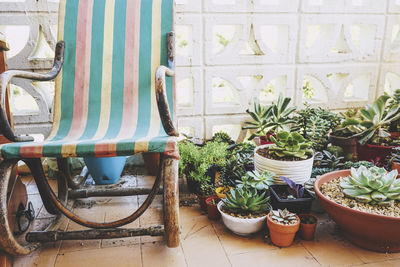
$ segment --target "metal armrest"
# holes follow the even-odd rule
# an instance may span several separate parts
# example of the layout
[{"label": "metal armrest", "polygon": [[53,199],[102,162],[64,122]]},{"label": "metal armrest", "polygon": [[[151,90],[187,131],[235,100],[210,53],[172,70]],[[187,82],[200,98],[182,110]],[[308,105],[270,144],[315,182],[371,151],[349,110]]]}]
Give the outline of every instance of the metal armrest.
[{"label": "metal armrest", "polygon": [[0,74],[0,94],[1,98],[0,107],[0,133],[4,135],[8,140],[15,142],[22,142],[33,141],[33,138],[30,136],[17,136],[13,131],[8,121],[5,111],[5,101],[6,89],[8,84],[12,78],[21,78],[39,81],[46,81],[53,80],[57,76],[61,69],[63,64],[64,45],[64,41],[59,41],[56,46],[54,63],[52,69],[46,74],[35,73],[26,71],[14,70],[10,70]]},{"label": "metal armrest", "polygon": [[160,116],[164,129],[167,134],[171,136],[180,136],[174,125],[170,114],[170,110],[167,98],[166,92],[165,79],[166,75],[171,76],[175,75],[174,71],[164,66],[158,66],[156,73],[156,77],[155,86],[157,103]]}]

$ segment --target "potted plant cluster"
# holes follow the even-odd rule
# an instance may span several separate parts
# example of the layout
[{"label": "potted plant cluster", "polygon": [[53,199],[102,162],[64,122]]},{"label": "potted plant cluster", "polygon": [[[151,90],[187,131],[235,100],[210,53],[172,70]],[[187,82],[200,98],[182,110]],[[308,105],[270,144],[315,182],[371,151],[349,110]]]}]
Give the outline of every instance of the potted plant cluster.
[{"label": "potted plant cluster", "polygon": [[270,234],[270,238],[273,244],[280,247],[286,247],[290,246],[293,242],[296,233],[299,229],[300,225],[300,218],[296,214],[292,213],[285,209],[286,210],[273,210],[268,214],[267,221],[268,226]]},{"label": "potted plant cluster", "polygon": [[[296,132],[290,133],[286,131],[281,131],[276,134],[276,138],[272,136],[271,138],[275,144],[260,146],[255,149],[254,156],[255,169],[260,172],[267,170],[273,172],[278,176],[284,176],[299,184],[303,184],[310,178],[314,159],[314,153],[311,147],[313,145],[302,136]],[[275,183],[283,183],[278,177]]]},{"label": "potted plant cluster", "polygon": [[381,252],[400,252],[400,179],[396,179],[398,172],[395,170],[388,172],[384,168],[360,166],[358,169],[344,170],[332,172],[322,176],[315,182],[314,189],[316,194],[325,210],[341,228],[343,233],[350,241],[359,246],[368,249]]},{"label": "potted plant cluster", "polygon": [[260,231],[265,224],[265,220],[270,210],[270,207],[268,203],[269,197],[266,196],[266,192],[261,193],[255,189],[243,188],[230,189],[230,194],[227,194],[226,198],[221,200],[217,206],[222,216],[222,220],[226,227],[236,234],[245,236]]}]

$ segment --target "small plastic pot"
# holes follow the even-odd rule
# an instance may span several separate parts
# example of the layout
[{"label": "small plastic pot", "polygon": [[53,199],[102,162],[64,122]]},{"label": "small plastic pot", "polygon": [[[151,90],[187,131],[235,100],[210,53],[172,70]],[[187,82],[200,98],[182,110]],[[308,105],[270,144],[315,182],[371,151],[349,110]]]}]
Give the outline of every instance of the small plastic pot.
[{"label": "small plastic pot", "polygon": [[[220,200],[221,199],[216,196],[211,196],[206,199],[206,203],[207,207],[208,218],[211,220],[219,220],[221,217],[221,215],[219,211],[218,210],[217,206]],[[217,204],[213,204],[212,201],[214,200]]]},{"label": "small plastic pot", "polygon": [[[314,239],[316,227],[317,226],[318,218],[315,216],[311,214],[302,214],[298,215],[300,219],[300,235],[303,240],[310,241]],[[301,219],[304,218],[308,218],[311,217],[315,219],[315,223],[313,224],[306,224],[301,222]]]},{"label": "small plastic pot", "polygon": [[400,176],[400,164],[396,162],[393,161],[392,164],[392,170],[398,170],[398,179]]},{"label": "small plastic pot", "polygon": [[267,217],[267,222],[270,233],[270,238],[273,244],[280,247],[289,247],[293,242],[296,233],[299,229],[300,225],[300,220],[298,216],[296,214],[297,220],[298,220],[296,224],[290,225],[285,225],[274,222],[270,217],[272,213],[269,213]]}]

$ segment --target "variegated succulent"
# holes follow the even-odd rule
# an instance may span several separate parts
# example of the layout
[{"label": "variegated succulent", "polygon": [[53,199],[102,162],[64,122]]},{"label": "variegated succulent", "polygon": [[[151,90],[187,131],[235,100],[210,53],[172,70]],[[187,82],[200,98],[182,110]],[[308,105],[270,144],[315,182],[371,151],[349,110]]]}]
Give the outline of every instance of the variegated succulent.
[{"label": "variegated succulent", "polygon": [[298,220],[298,216],[297,218],[296,214],[290,212],[286,209],[282,210],[278,209],[279,210],[272,210],[271,219],[278,223],[287,225],[296,223],[296,221]]},{"label": "variegated succulent", "polygon": [[351,167],[351,174],[343,180],[340,184],[344,194],[349,197],[353,198],[360,202],[372,204],[389,204],[395,200],[400,201],[400,179],[396,179],[398,173],[396,169],[388,173],[384,168],[379,168],[375,166],[368,169],[364,166],[362,166],[357,169]]}]

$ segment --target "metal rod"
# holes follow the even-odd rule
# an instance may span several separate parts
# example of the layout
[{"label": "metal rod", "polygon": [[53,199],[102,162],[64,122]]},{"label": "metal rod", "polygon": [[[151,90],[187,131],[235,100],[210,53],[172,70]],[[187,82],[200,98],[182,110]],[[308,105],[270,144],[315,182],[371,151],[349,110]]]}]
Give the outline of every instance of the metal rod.
[{"label": "metal rod", "polygon": [[139,228],[123,229],[119,228],[109,229],[96,229],[77,231],[62,232],[58,231],[34,231],[27,233],[26,238],[27,242],[53,242],[61,240],[83,240],[104,239],[125,238],[130,237],[147,235],[152,236],[160,236],[164,235],[164,226],[154,226],[146,228]]},{"label": "metal rod", "polygon": [[[119,196],[125,196],[144,195],[149,195],[152,189],[148,188],[133,187],[131,188],[121,188],[99,189],[81,189],[69,190],[68,195],[69,199],[85,198],[92,197],[96,197]],[[156,194],[161,194],[163,193],[163,189],[161,186]]]}]

